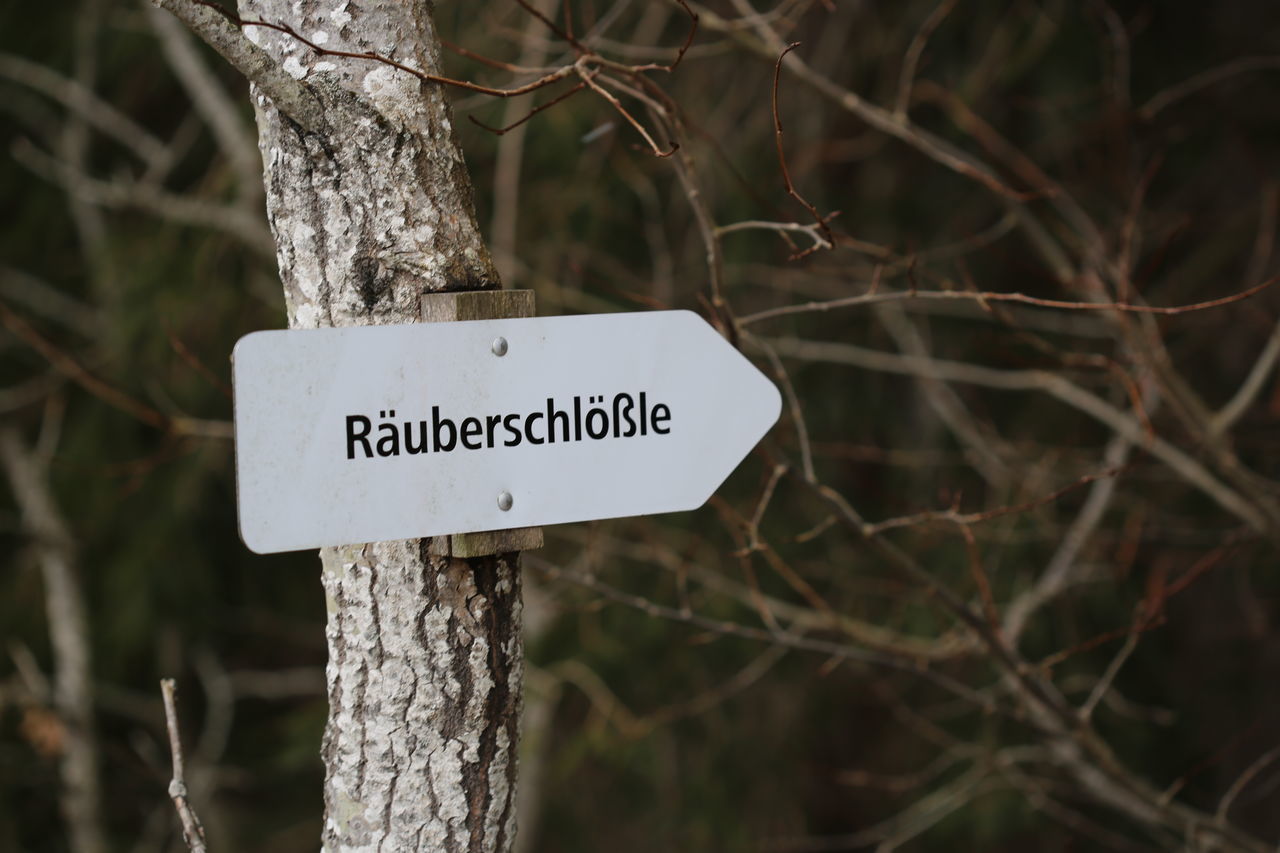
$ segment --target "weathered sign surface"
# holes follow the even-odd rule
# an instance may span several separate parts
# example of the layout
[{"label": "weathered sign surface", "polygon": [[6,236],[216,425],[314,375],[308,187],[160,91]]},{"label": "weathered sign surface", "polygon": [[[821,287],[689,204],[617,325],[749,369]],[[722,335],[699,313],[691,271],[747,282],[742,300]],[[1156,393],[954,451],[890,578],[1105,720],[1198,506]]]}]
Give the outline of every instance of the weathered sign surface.
[{"label": "weathered sign surface", "polygon": [[703,504],[777,419],[782,401],[774,385],[697,315],[684,311],[659,312],[260,332],[244,336],[234,350],[235,423],[240,529],[246,545],[261,553],[361,542],[424,537],[692,509]]}]

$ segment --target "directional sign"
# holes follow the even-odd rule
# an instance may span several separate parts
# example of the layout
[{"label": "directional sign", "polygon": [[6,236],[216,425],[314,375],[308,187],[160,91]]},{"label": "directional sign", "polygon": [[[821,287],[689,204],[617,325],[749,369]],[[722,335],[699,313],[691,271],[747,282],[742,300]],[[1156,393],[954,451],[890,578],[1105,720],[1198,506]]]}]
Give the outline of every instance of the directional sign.
[{"label": "directional sign", "polygon": [[692,509],[702,505],[778,418],[780,393],[755,367],[694,313],[684,311],[259,332],[241,338],[234,350],[235,423],[240,529],[245,543],[259,554],[349,543],[425,537]]}]

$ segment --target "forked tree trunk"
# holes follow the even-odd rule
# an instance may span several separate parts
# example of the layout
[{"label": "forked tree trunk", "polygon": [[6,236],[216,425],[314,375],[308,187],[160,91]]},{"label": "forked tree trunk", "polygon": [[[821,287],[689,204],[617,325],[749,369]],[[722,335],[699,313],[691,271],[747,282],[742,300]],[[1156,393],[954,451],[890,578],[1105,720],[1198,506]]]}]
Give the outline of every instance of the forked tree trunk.
[{"label": "forked tree trunk", "polygon": [[[321,554],[328,609],[330,715],[322,748],[326,767],[324,849],[330,851],[505,851],[511,848],[515,825],[515,783],[522,668],[518,555],[467,560],[428,556],[425,540],[326,548]],[[318,55],[287,33],[246,25],[242,31],[292,77],[302,80],[315,100],[292,119],[257,85],[253,89],[271,225],[292,328],[413,322],[419,319],[419,296],[428,291],[497,288],[497,277],[476,225],[468,176],[453,134],[450,110],[440,86],[376,61]],[[428,3],[402,0],[240,0],[241,18],[284,24],[313,42],[333,50],[374,53],[428,73],[438,73],[438,45]]]}]

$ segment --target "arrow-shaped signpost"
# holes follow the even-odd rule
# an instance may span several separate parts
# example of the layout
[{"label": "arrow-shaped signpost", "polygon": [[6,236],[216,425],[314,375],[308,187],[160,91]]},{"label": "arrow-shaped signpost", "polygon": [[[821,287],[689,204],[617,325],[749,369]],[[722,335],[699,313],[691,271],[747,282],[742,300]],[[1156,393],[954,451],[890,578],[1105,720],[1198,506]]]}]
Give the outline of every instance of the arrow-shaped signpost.
[{"label": "arrow-shaped signpost", "polygon": [[265,553],[351,543],[438,536],[693,509],[703,504],[778,418],[781,402],[777,388],[706,323],[688,311],[659,312],[260,332],[242,338],[234,352],[235,424],[241,535],[250,549]]}]

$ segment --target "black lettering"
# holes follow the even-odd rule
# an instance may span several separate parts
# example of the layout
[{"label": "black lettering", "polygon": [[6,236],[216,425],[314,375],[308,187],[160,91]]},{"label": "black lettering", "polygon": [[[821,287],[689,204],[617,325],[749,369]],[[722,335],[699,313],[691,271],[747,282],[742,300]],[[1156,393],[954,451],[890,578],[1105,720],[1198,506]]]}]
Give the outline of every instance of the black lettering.
[{"label": "black lettering", "polygon": [[418,429],[418,443],[413,442],[412,432],[415,422],[406,421],[403,425],[404,437],[404,452],[411,455],[419,454],[428,451],[428,424],[424,419],[416,422]]},{"label": "black lettering", "polygon": [[[366,458],[371,458],[374,454],[367,437],[371,429],[371,421],[367,417],[360,415],[348,415],[346,419],[347,447],[347,456],[349,460],[355,458],[355,448],[357,441],[362,445]],[[354,427],[358,424],[362,426],[361,431],[356,432]]]},{"label": "black lettering", "polygon": [[669,408],[666,404],[656,404],[653,409],[652,422],[655,433],[664,434],[669,434],[671,427],[663,428],[662,424],[670,420],[671,414]]},{"label": "black lettering", "polygon": [[[591,439],[601,439],[608,434],[609,425],[607,412],[599,406],[594,405],[588,410],[585,423],[587,433]],[[594,404],[598,401],[602,401],[603,397],[593,397],[588,401]]]},{"label": "black lettering", "polygon": [[525,424],[525,436],[531,444],[540,445],[545,443],[545,439],[535,439],[532,432],[532,426],[534,421],[544,417],[543,413],[539,412],[535,412],[527,417]]},{"label": "black lettering", "polygon": [[509,414],[503,418],[503,426],[511,436],[504,441],[504,446],[511,447],[518,446],[521,442],[523,436],[518,426],[513,426],[513,422],[518,422],[521,417],[517,414]]},{"label": "black lettering", "polygon": [[376,445],[378,455],[383,457],[398,456],[400,452],[399,434],[394,424],[385,422],[378,425],[378,431],[382,434]]},{"label": "black lettering", "polygon": [[479,437],[482,431],[482,426],[479,420],[473,417],[465,418],[461,423],[461,444],[468,449],[480,449],[482,445],[477,441],[474,445],[471,440]]},{"label": "black lettering", "polygon": [[[438,406],[432,406],[432,425],[433,447],[435,452],[444,452],[451,451],[456,443],[456,428],[452,420],[447,418],[441,419]],[[447,440],[442,438],[442,428],[447,428]]]},{"label": "black lettering", "polygon": [[562,425],[562,440],[569,441],[569,420],[567,412],[556,410],[554,406],[554,398],[547,398],[547,411],[546,415],[548,426],[548,434],[547,439],[550,444],[556,442],[555,433],[555,426],[558,420]]},{"label": "black lettering", "polygon": [[493,448],[495,440],[494,433],[497,426],[501,423],[502,419],[501,415],[491,415],[486,417],[487,448]]},{"label": "black lettering", "polygon": [[[651,428],[658,435],[670,435],[672,414],[668,404],[649,404],[646,391],[634,395],[627,392],[605,395],[574,396],[572,410],[559,408],[554,397],[547,397],[545,410],[526,414],[491,415],[455,420],[442,416],[440,406],[431,406],[431,419],[395,421],[395,409],[380,410],[376,427],[369,416],[348,414],[345,419],[347,459],[366,458],[448,452],[460,446],[470,450],[491,449],[496,446],[515,447],[524,442],[539,445],[582,440],[584,436],[593,440],[646,436]],[[539,421],[546,422],[540,436],[534,424]]]},{"label": "black lettering", "polygon": [[[635,435],[637,427],[631,413],[634,408],[634,401],[630,394],[623,393],[615,395],[613,402],[613,437],[631,437]],[[622,426],[624,419],[628,427],[626,431],[622,432]]]}]

